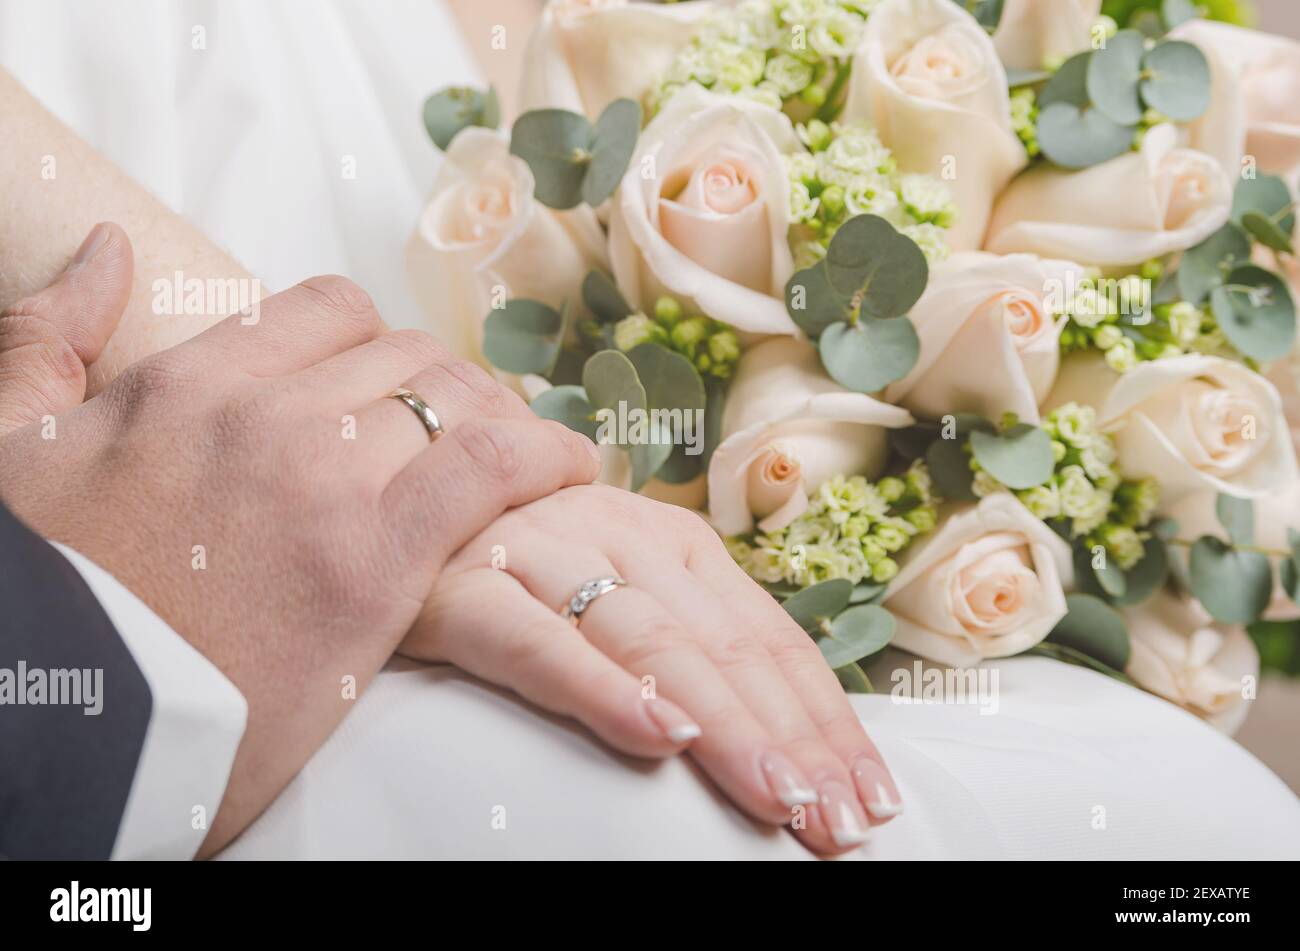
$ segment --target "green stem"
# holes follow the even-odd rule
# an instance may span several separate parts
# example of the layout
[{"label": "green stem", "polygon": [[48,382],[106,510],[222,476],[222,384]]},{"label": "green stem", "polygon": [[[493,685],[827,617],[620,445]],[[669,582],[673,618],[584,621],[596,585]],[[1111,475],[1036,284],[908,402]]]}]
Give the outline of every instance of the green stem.
[{"label": "green stem", "polygon": [[851,61],[845,61],[837,67],[836,74],[827,92],[826,100],[816,114],[818,120],[829,123],[837,117],[841,107],[837,100],[849,78],[851,70]]},{"label": "green stem", "polygon": [[1026,654],[1046,656],[1060,661],[1086,667],[1127,684],[1131,686],[1135,686],[1132,680],[1121,672],[1104,664],[1076,649],[1064,645],[1047,642],[1042,642],[1025,652]]}]

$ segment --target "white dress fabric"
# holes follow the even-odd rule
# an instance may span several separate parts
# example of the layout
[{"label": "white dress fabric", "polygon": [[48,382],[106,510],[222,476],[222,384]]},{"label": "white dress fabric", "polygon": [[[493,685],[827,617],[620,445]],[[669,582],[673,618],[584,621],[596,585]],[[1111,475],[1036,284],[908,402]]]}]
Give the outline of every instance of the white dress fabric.
[{"label": "white dress fabric", "polygon": [[[423,320],[404,279],[404,248],[438,161],[418,119],[423,98],[441,86],[476,78],[448,11],[432,0],[296,3],[291,0],[118,0],[0,0],[0,61],[67,123],[276,289],[318,272],[342,272],[365,286],[393,326],[420,326]],[[270,809],[223,856],[229,858],[808,858],[788,833],[758,829],[725,802],[684,758],[648,766],[613,754],[585,733],[453,670],[394,663],[377,678],[342,725]],[[982,716],[977,706],[899,704],[883,693],[853,701],[895,774],[907,809],[856,855],[872,858],[1300,858],[1300,801],[1244,749],[1176,707],[1088,671],[1036,657],[999,662],[998,711]],[[203,27],[206,49],[194,49],[196,27]],[[888,670],[875,679],[888,690]]]}]

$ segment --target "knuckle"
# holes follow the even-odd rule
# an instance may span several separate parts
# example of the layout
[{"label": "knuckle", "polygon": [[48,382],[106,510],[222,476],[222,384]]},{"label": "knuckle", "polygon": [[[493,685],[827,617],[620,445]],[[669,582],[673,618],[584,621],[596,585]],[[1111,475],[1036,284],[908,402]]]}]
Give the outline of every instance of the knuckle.
[{"label": "knuckle", "polygon": [[299,285],[302,291],[333,316],[344,321],[357,324],[364,328],[380,326],[380,319],[369,294],[352,280],[337,275],[326,275],[309,278]]},{"label": "knuckle", "polygon": [[495,416],[505,415],[516,407],[507,399],[508,391],[481,367],[468,361],[460,360],[452,360],[443,366],[445,372],[463,392],[467,403],[475,410],[486,415]]},{"label": "knuckle", "polygon": [[446,349],[432,336],[422,331],[403,329],[386,333],[379,339],[420,366],[428,366],[445,357],[447,353]]},{"label": "knuckle", "polygon": [[0,325],[4,324],[11,319],[21,322],[25,319],[33,319],[48,323],[53,305],[49,295],[43,294],[37,294],[23,298],[6,308],[0,318]]},{"label": "knuckle", "polygon": [[665,616],[645,620],[632,631],[620,651],[624,667],[640,676],[652,668],[656,658],[666,653],[681,651],[696,653],[697,649],[678,624]]},{"label": "knuckle", "polygon": [[721,637],[718,643],[710,651],[719,666],[729,669],[745,669],[770,665],[771,656],[763,645],[750,635],[729,633]]},{"label": "knuckle", "polygon": [[504,428],[490,421],[475,420],[463,423],[455,429],[463,450],[477,473],[495,482],[513,482],[523,471],[524,460],[520,449]]},{"label": "knuckle", "polygon": [[188,380],[184,368],[165,351],[133,364],[123,371],[107,391],[119,405],[129,410],[139,410],[158,402],[164,402],[187,386]]}]

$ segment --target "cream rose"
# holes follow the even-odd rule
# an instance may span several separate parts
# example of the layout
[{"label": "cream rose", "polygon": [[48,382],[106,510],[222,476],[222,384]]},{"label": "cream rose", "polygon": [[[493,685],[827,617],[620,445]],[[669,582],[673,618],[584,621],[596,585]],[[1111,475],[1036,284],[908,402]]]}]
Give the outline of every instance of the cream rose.
[{"label": "cream rose", "polygon": [[631,3],[626,0],[549,0],[525,48],[519,100],[521,109],[562,108],[594,118],[615,98],[629,98],[639,102],[701,22],[716,10],[716,4],[705,0],[679,4]]},{"label": "cream rose", "polygon": [[826,376],[814,347],[803,339],[772,338],[750,349],[741,359],[727,397],[722,424],[722,440],[711,457],[708,472],[709,513],[712,524],[724,537],[752,531],[757,521],[763,531],[774,531],[787,525],[807,508],[808,494],[834,476],[860,474],[874,479],[887,459],[886,429],[910,426],[913,418],[904,410],[842,388]]},{"label": "cream rose", "polygon": [[970,666],[984,659],[1016,655],[1041,642],[1066,612],[1064,589],[1071,583],[1070,552],[1067,544],[1009,493],[999,493],[983,498],[978,504],[955,507],[951,514],[945,512],[937,532],[916,542],[902,557],[902,569],[891,584],[884,605],[894,614],[897,624],[893,645],[952,666]]},{"label": "cream rose", "polygon": [[784,287],[794,269],[788,242],[788,185],[781,155],[800,148],[789,120],[781,113],[755,103],[711,94],[698,87],[689,87],[676,94],[646,128],[611,206],[609,247],[614,274],[620,288],[632,306],[649,309],[662,294],[671,294],[714,318],[744,331],[769,334],[798,333],[785,308]]},{"label": "cream rose", "polygon": [[947,236],[952,250],[969,250],[981,247],[993,199],[1027,162],[1026,152],[1012,130],[1006,73],[987,34],[966,10],[948,0],[885,0],[873,9],[854,57],[844,120],[864,120],[874,125],[903,171],[938,176],[949,185],[958,209],[958,220]]},{"label": "cream rose", "polygon": [[1196,18],[1181,25],[1170,36],[1196,44],[1204,51],[1212,66],[1212,100],[1206,114],[1188,127],[1189,145],[1218,157],[1231,179],[1240,174],[1243,154],[1255,157],[1260,172],[1279,175],[1295,186],[1300,177],[1300,98],[1295,94],[1300,85],[1300,44],[1289,38]]},{"label": "cream rose", "polygon": [[[1254,545],[1280,552],[1290,552],[1288,529],[1300,530],[1300,480],[1288,486],[1254,499]],[[1208,534],[1226,540],[1228,535],[1218,519],[1216,510],[1217,492],[1199,492],[1187,496],[1168,509],[1167,514],[1179,524],[1179,538],[1192,540]],[[1273,598],[1264,615],[1266,620],[1287,621],[1300,619],[1300,607],[1288,597],[1282,588],[1278,574],[1280,559],[1271,557],[1274,574]]]},{"label": "cream rose", "polygon": [[1044,163],[1021,176],[997,199],[987,237],[985,249],[1002,254],[1021,252],[1076,261],[1084,265],[1113,266],[1132,265],[1189,248],[1218,230],[1229,219],[1233,187],[1217,161],[1202,152],[1176,147],[1177,130],[1168,123],[1149,130],[1140,149],[1087,169],[1071,172]]},{"label": "cream rose", "polygon": [[1101,12],[1101,0],[1006,0],[998,27],[992,39],[1004,66],[1011,69],[1040,70],[1050,60],[1063,60],[1090,47],[1091,31]]},{"label": "cream rose", "polygon": [[1052,389],[1059,363],[1059,335],[1066,319],[1051,312],[1050,299],[1062,300],[1084,275],[1083,268],[1067,262],[1043,261],[1030,255],[999,256],[978,252],[963,252],[933,267],[926,291],[909,314],[921,340],[920,359],[909,374],[886,389],[884,397],[923,418],[937,419],[948,413],[967,412],[997,420],[1006,411],[1017,413],[1024,421],[1037,422],[1039,405]]},{"label": "cream rose", "polygon": [[417,295],[429,316],[430,330],[458,355],[486,364],[482,352],[482,324],[502,289],[506,297],[528,297],[558,307],[564,299],[572,297],[590,268],[607,268],[600,226],[591,209],[584,206],[565,212],[554,212],[533,199],[534,179],[525,161],[509,154],[507,141],[495,132],[471,127],[458,134],[450,146],[408,248],[408,269]]},{"label": "cream rose", "polygon": [[1246,698],[1260,675],[1260,660],[1255,646],[1243,628],[1217,624],[1196,601],[1162,590],[1140,605],[1124,611],[1130,636],[1131,654],[1125,673],[1143,688],[1191,710],[1225,733],[1234,734],[1248,713]]},{"label": "cream rose", "polygon": [[1295,482],[1300,475],[1277,389],[1262,376],[1231,360],[1192,354],[1142,364],[1120,375],[1111,370],[1097,354],[1078,354],[1065,359],[1045,409],[1073,401],[1097,406],[1097,425],[1115,435],[1120,471],[1130,478],[1152,477],[1159,482],[1165,506],[1172,505],[1188,494],[1200,491],[1222,492],[1240,497],[1261,497]]}]

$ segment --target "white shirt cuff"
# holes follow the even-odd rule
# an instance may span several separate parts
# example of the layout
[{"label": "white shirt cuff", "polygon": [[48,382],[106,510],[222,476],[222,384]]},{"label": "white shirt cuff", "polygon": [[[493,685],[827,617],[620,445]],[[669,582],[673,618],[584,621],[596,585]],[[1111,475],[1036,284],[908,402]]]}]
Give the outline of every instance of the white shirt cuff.
[{"label": "white shirt cuff", "polygon": [[103,568],[66,546],[51,542],[79,572],[109,617],[148,684],[152,697],[152,710],[142,750],[112,854],[112,859],[190,859],[198,851],[212,824],[221,801],[247,720],[247,703],[238,689],[208,660]]}]

